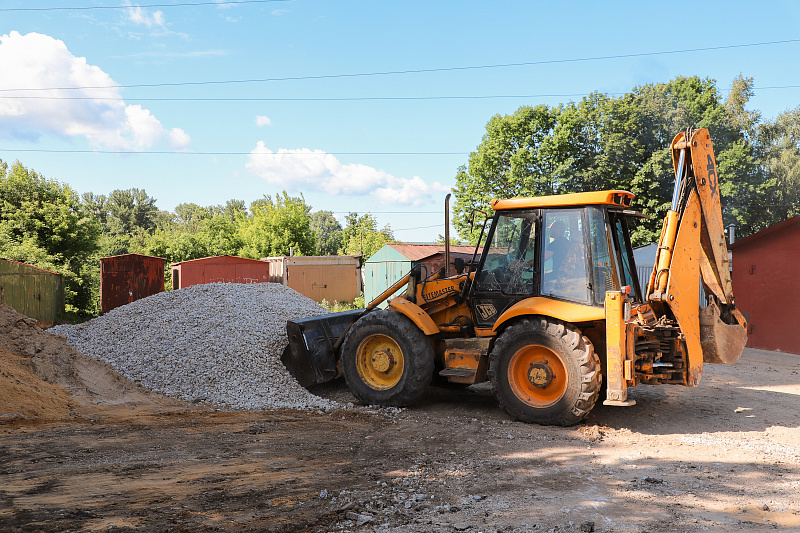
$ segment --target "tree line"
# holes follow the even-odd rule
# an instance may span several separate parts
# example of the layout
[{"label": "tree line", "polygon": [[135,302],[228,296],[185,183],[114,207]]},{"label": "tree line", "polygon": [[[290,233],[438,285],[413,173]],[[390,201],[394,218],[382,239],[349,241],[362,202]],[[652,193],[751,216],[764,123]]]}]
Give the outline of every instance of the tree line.
[{"label": "tree line", "polygon": [[[800,213],[800,105],[768,121],[746,107],[753,94],[753,79],[740,76],[733,81],[728,96],[723,99],[714,80],[680,76],[666,83],[638,86],[620,97],[594,93],[578,101],[552,106],[523,106],[512,114],[491,117],[481,142],[455,174],[453,222],[462,240],[477,242],[479,230],[471,225],[471,215],[476,208],[490,214],[491,199],[625,188],[637,195],[633,206],[651,217],[633,230],[634,245],[656,242],[662,219],[670,205],[674,180],[669,145],[675,134],[690,127],[708,127],[714,144],[718,166],[724,223],[737,225],[740,238]],[[289,255],[291,249],[297,255],[372,254],[394,238],[390,226],[380,228],[372,214],[349,213],[343,227],[330,211],[313,211],[301,195],[295,198],[284,192],[246,204],[236,199],[212,207],[183,202],[171,212],[157,209],[156,200],[140,189],[115,190],[106,195],[78,194],[67,185],[48,179],[18,162],[10,165],[0,160],[0,257],[23,261],[61,273],[65,277],[67,311],[92,316],[99,311],[99,258],[133,252],[162,257],[169,263],[223,254],[255,258]]]},{"label": "tree line", "polygon": [[474,242],[479,237],[475,228],[470,232],[470,216],[476,208],[490,213],[489,202],[494,198],[546,195],[609,189],[629,190],[635,194],[634,207],[650,216],[635,229],[633,239],[635,246],[657,241],[663,218],[671,203],[674,176],[669,146],[674,135],[688,128],[708,128],[714,145],[720,182],[724,223],[737,225],[737,235],[744,237],[800,213],[800,106],[782,113],[773,120],[763,120],[759,112],[747,110],[746,106],[753,94],[753,79],[740,76],[733,80],[728,96],[723,99],[714,80],[695,77],[678,77],[667,83],[642,85],[619,97],[595,93],[578,101],[554,106],[523,106],[511,115],[497,115],[491,118],[479,146],[456,172],[454,223],[462,237]]},{"label": "tree line", "polygon": [[166,264],[217,255],[232,255],[254,258],[288,255],[371,255],[387,242],[395,240],[390,225],[381,228],[372,214],[351,213],[346,216],[344,228],[331,211],[313,211],[302,196],[294,197],[284,192],[259,199],[247,206],[243,200],[229,200],[223,205],[202,206],[192,203],[182,203],[172,211],[159,210],[154,199],[141,189],[114,190],[107,195],[89,192],[80,195],[66,184],[45,177],[17,161],[10,166],[0,159],[0,257],[26,262],[64,275],[66,312],[77,317],[95,316],[99,313],[100,281],[100,258],[129,253],[135,253],[166,258]]}]

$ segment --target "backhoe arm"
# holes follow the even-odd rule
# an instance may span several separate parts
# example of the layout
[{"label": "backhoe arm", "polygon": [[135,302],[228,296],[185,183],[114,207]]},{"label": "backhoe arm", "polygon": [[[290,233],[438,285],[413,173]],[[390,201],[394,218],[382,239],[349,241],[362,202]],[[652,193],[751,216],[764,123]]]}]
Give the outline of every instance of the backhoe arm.
[{"label": "backhoe arm", "polygon": [[[679,133],[673,140],[671,147],[676,179],[672,205],[665,218],[654,269],[647,287],[647,298],[658,315],[673,318],[678,324],[686,342],[689,368],[688,384],[697,384],[701,376],[703,362],[732,363],[738,360],[746,342],[746,325],[744,317],[735,307],[721,209],[719,183],[713,148],[708,129],[698,129]],[[698,283],[702,280],[708,300],[708,307],[700,307]]]}]

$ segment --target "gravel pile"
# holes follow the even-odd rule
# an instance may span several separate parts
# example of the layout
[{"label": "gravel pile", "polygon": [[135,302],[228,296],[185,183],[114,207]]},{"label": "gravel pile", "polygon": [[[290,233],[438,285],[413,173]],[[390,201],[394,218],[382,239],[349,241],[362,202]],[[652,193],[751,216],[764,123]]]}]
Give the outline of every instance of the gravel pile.
[{"label": "gravel pile", "polygon": [[49,332],[65,336],[70,344],[82,353],[107,362],[121,374],[151,389],[175,398],[191,401],[202,401],[237,409],[253,410],[283,408],[308,409],[331,409],[339,407],[335,402],[315,396],[299,385],[281,363],[280,356],[287,344],[285,328],[287,320],[325,314],[327,310],[288,287],[272,283],[245,284],[229,283],[213,283],[160,293],[115,309],[109,313],[80,325],[61,325],[50,328]]}]

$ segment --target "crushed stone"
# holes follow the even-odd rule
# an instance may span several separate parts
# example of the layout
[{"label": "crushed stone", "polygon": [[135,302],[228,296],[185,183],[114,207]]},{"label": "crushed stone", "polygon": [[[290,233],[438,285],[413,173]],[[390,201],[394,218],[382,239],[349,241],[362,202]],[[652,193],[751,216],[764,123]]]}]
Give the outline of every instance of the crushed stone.
[{"label": "crushed stone", "polygon": [[261,410],[281,408],[333,410],[342,407],[334,401],[315,396],[298,384],[279,359],[288,342],[285,327],[287,321],[328,313],[325,308],[288,287],[272,283],[243,284],[235,283],[210,283],[156,294],[117,308],[104,315],[79,325],[58,325],[47,331],[63,336],[80,352],[110,364],[120,374],[150,389],[178,399],[242,410]]}]

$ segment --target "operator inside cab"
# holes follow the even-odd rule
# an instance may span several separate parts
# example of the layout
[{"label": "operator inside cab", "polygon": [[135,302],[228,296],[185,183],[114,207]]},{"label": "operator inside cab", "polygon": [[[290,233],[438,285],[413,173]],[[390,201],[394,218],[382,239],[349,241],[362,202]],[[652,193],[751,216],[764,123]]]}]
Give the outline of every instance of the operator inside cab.
[{"label": "operator inside cab", "polygon": [[584,244],[583,212],[579,209],[544,210],[545,236],[543,243],[544,261],[542,272],[541,294],[578,301],[584,301],[588,299],[586,268],[586,248]]},{"label": "operator inside cab", "polygon": [[545,237],[548,239],[544,256],[545,261],[552,260],[548,265],[551,267],[545,271],[555,272],[559,272],[559,269],[570,247],[570,240],[566,237],[567,226],[562,220],[557,219],[550,224]]}]

